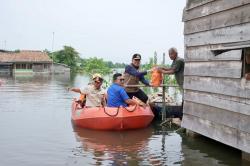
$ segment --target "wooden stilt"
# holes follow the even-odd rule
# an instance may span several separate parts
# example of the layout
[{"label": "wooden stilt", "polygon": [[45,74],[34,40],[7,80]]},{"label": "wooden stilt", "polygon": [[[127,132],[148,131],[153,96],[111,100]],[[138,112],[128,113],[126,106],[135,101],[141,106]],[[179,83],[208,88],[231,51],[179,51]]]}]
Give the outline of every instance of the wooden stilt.
[{"label": "wooden stilt", "polygon": [[244,152],[242,150],[242,159],[247,161],[250,162],[250,153]]},{"label": "wooden stilt", "polygon": [[186,135],[188,136],[195,137],[199,137],[201,135],[193,131],[186,129]]}]

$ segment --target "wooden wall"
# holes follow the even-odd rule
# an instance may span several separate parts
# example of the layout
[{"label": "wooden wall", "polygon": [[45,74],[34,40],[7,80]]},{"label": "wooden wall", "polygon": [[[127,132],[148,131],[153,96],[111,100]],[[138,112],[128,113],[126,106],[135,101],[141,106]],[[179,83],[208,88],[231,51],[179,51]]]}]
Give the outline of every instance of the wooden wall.
[{"label": "wooden wall", "polygon": [[250,47],[250,0],[188,0],[186,7],[183,12],[185,43],[184,100],[184,113],[182,126],[193,131],[201,134],[228,145],[232,146],[245,152],[250,153],[250,81],[247,81],[244,76],[244,59],[245,49]]}]

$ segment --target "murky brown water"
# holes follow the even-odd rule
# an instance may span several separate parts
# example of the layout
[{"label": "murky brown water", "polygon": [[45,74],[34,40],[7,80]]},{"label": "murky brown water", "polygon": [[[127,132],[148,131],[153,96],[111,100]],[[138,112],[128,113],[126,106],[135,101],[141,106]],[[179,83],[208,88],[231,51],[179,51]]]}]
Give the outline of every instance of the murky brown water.
[{"label": "murky brown water", "polygon": [[159,126],[159,122],[154,122],[152,125],[145,129],[121,132],[114,132],[94,131],[78,128],[73,126],[70,119],[71,113],[71,99],[78,95],[67,92],[66,87],[71,86],[75,86],[86,85],[88,78],[78,75],[70,79],[63,76],[50,76],[16,77],[17,78],[8,77],[0,78],[6,82],[0,88],[0,166],[66,166],[107,165],[185,165],[189,166],[194,165],[205,165],[209,166],[214,165],[247,165],[246,163],[242,163],[240,157],[240,152],[231,148],[205,138],[189,138],[174,132],[175,129],[163,129]]}]

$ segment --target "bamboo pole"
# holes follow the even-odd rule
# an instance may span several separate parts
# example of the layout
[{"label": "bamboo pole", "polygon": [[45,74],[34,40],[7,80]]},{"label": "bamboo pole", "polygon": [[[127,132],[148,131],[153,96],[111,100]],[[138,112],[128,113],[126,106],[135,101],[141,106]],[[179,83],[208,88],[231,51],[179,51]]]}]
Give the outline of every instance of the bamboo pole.
[{"label": "bamboo pole", "polygon": [[[167,86],[162,86],[162,90],[163,88],[162,93],[163,93],[162,96],[163,107],[162,108],[162,122],[164,122],[166,118],[166,106],[165,95],[166,87]],[[162,62],[164,66],[165,64],[165,53],[163,53],[163,61]],[[163,75],[163,79],[162,84],[164,85],[164,81],[165,75]]]}]

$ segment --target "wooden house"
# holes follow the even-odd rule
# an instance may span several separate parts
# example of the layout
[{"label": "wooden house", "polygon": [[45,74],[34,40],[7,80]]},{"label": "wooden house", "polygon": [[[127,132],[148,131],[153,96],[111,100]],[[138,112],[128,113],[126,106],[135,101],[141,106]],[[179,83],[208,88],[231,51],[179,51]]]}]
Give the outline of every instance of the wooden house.
[{"label": "wooden house", "polygon": [[17,74],[22,73],[20,74],[35,73],[49,73],[51,72],[52,60],[45,52],[39,51],[22,50],[20,51],[7,51],[1,50],[0,53],[0,73],[9,75],[10,74]]},{"label": "wooden house", "polygon": [[184,113],[182,125],[185,128],[245,152],[244,154],[250,153],[250,60],[250,0],[187,0],[186,6],[183,12],[185,49],[184,93]]}]

